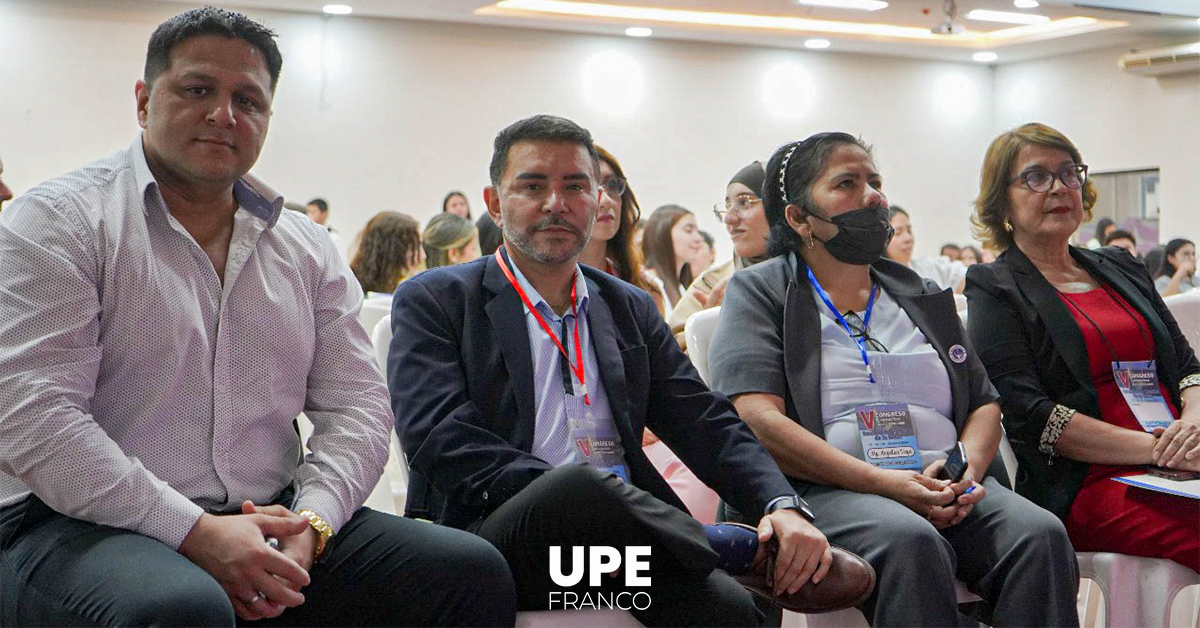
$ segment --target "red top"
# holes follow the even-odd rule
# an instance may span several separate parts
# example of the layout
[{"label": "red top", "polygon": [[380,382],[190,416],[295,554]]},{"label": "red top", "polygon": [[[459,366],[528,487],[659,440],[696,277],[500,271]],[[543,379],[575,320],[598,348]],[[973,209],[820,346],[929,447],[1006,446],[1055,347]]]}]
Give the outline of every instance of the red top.
[{"label": "red top", "polygon": [[[1072,507],[1066,522],[1068,532],[1076,551],[1105,551],[1171,559],[1200,572],[1200,511],[1200,501],[1155,492],[1112,481],[1113,477],[1145,473],[1141,466],[1092,464]],[[1152,360],[1156,358],[1154,341],[1146,320],[1115,291],[1103,287],[1084,293],[1059,295],[1076,321],[1085,341],[1092,382],[1097,392],[1102,416],[1093,417],[1123,428],[1143,431],[1114,381],[1111,362]],[[1159,382],[1159,388],[1173,416],[1178,420],[1179,410],[1173,403],[1163,382]]]}]

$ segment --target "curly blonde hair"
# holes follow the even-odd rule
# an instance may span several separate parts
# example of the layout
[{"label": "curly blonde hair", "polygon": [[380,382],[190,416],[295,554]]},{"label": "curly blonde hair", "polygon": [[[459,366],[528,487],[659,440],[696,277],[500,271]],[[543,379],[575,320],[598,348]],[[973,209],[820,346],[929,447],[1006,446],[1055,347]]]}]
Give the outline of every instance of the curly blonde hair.
[{"label": "curly blonde hair", "polygon": [[[1062,133],[1044,124],[1034,122],[1028,123],[1001,134],[991,144],[986,154],[981,171],[980,193],[974,202],[975,210],[971,218],[974,236],[987,248],[1001,252],[1013,244],[1013,234],[1003,227],[1011,212],[1008,192],[1013,168],[1022,147],[1032,144],[1049,147],[1067,152],[1075,163],[1082,164],[1083,160],[1076,146]],[[1098,197],[1091,180],[1086,180],[1082,189],[1082,200],[1086,222],[1092,219],[1092,209]]]}]

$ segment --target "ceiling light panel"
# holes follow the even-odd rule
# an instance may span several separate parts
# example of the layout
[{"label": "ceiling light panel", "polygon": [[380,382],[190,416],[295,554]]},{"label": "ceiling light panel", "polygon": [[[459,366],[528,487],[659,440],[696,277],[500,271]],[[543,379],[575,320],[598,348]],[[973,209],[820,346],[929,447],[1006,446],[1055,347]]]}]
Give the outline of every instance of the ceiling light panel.
[{"label": "ceiling light panel", "polygon": [[888,2],[880,0],[794,0],[796,4],[808,6],[815,6],[872,11],[880,10],[889,6]]},{"label": "ceiling light panel", "polygon": [[343,4],[329,4],[323,6],[323,12],[327,14],[338,15],[346,15],[351,14],[353,10],[351,6]]},{"label": "ceiling light panel", "polygon": [[1016,8],[1025,9],[1037,8],[1041,4],[1036,0],[1014,0],[1013,3]]},{"label": "ceiling light panel", "polygon": [[969,12],[964,16],[968,19],[982,21],[1029,25],[1049,22],[1051,18],[1041,15],[1026,13],[1017,13],[996,11],[977,9]]},{"label": "ceiling light panel", "polygon": [[[966,30],[963,34],[943,35],[931,33],[927,27],[913,27],[880,22],[862,22],[773,15],[691,10],[570,0],[502,0],[494,4],[476,9],[475,14],[532,17],[586,18],[624,22],[642,25],[655,24],[795,32],[812,34],[845,35],[885,39],[923,42],[950,47],[983,48],[1072,35],[1127,26],[1128,22],[1080,17],[1051,20],[1042,16],[1032,16],[1038,23],[987,31]],[[1027,18],[1030,14],[1012,14]]]}]

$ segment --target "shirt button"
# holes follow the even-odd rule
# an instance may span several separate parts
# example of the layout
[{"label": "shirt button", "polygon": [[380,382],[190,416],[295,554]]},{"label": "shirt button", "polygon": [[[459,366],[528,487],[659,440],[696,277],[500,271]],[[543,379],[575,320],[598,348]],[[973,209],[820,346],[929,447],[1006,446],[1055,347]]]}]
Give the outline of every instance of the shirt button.
[{"label": "shirt button", "polygon": [[482,496],[485,501],[489,499],[489,495],[488,491],[484,491],[482,495]]}]

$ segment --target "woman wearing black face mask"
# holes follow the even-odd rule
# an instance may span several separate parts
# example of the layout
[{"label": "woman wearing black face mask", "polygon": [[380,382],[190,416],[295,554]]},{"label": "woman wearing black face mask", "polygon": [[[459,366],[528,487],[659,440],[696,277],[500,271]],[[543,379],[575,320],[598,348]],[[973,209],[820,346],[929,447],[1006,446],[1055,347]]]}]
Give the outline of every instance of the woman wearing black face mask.
[{"label": "woman wearing black face mask", "polygon": [[[882,258],[892,232],[880,178],[867,145],[844,133],[823,133],[780,148],[768,163],[763,202],[771,232],[768,252],[776,257],[736,273],[730,282],[709,357],[714,389],[726,394],[817,515],[815,523],[830,540],[866,558],[877,571],[878,590],[861,608],[872,625],[958,625],[954,578],[958,577],[994,605],[996,625],[1077,625],[1075,558],[1064,528],[1056,518],[1008,489],[996,453],[1001,431],[997,395],[963,331],[951,294],[899,264]],[[940,477],[951,453],[958,454],[960,441],[967,461],[964,474],[952,480]]]}]

